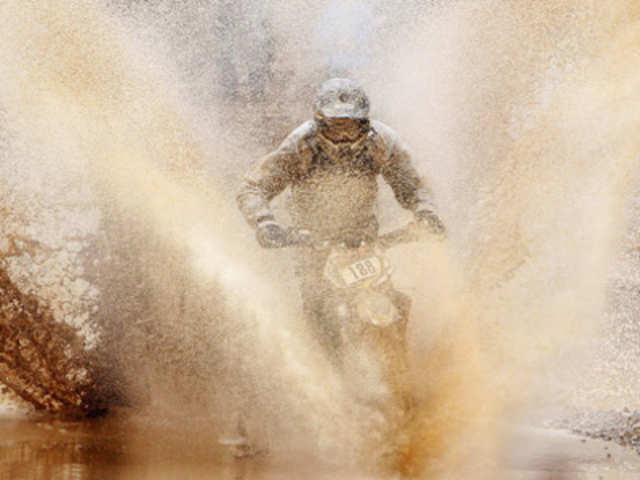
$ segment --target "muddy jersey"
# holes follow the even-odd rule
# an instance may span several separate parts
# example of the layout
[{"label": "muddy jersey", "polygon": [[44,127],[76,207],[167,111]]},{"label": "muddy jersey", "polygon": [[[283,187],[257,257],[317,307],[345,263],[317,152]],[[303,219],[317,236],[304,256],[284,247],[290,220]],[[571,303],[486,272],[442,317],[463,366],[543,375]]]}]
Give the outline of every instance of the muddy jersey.
[{"label": "muddy jersey", "polygon": [[318,238],[338,238],[346,232],[363,231],[373,236],[377,234],[376,208],[378,192],[377,176],[381,175],[390,186],[401,206],[414,212],[426,210],[433,211],[428,191],[411,162],[410,156],[393,130],[380,122],[372,121],[370,131],[358,142],[336,148],[318,136],[315,122],[309,121],[300,126],[288,136],[278,149],[260,160],[245,177],[237,197],[239,207],[250,225],[255,227],[260,220],[271,216],[269,202],[289,186],[291,193],[289,208],[296,227],[309,230]]}]

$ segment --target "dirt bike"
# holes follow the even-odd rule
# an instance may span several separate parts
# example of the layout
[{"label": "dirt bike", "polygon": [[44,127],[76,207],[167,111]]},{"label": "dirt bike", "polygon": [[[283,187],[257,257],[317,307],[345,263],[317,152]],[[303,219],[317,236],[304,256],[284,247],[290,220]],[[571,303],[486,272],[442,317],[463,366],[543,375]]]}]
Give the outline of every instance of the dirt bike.
[{"label": "dirt bike", "polygon": [[371,241],[362,241],[354,246],[340,240],[315,239],[309,232],[290,230],[285,246],[312,250],[301,254],[319,254],[325,259],[322,274],[323,291],[328,308],[324,309],[325,314],[334,318],[317,320],[331,322],[339,340],[339,352],[337,356],[337,366],[346,386],[359,404],[369,409],[369,419],[377,417],[376,435],[383,439],[395,434],[403,423],[407,421],[413,405],[413,398],[409,387],[406,348],[406,329],[411,301],[407,296],[394,289],[391,282],[392,267],[385,253],[387,249],[400,244],[419,240],[425,236],[426,230],[417,224],[412,223],[405,227],[380,236]]},{"label": "dirt bike", "polygon": [[[341,346],[336,365],[353,399],[366,408],[377,425],[370,433],[377,437],[383,450],[394,442],[388,442],[389,438],[397,435],[403,423],[408,421],[413,403],[413,399],[409,388],[405,333],[411,303],[408,297],[394,289],[391,282],[392,267],[385,254],[386,250],[400,244],[420,240],[426,236],[427,230],[414,222],[405,227],[379,236],[375,240],[361,242],[357,245],[348,245],[346,241],[314,238],[307,230],[287,229],[287,238],[279,247],[303,249],[302,254],[319,255],[323,258],[322,277],[323,283],[328,286],[326,302],[330,308],[325,309],[336,327]],[[242,426],[234,438],[221,439],[220,444],[232,447],[232,452],[236,457],[253,456],[249,438]],[[388,455],[383,452],[377,456]]]}]

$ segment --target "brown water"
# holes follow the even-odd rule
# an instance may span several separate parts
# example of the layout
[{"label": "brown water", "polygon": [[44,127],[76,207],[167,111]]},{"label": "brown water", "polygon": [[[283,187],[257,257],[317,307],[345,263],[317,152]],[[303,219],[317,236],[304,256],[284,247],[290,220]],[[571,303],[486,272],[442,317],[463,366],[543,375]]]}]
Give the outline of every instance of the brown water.
[{"label": "brown water", "polygon": [[[162,415],[122,417],[78,423],[8,420],[1,426],[4,478],[212,478],[240,475],[269,478],[309,477],[302,453],[293,464],[255,463],[231,464],[217,447],[217,435],[205,427],[231,415],[238,404],[285,451],[296,445],[323,458],[350,457],[349,447],[360,443],[366,412],[352,416],[348,395],[302,333],[295,301],[280,276],[286,256],[260,251],[246,225],[241,224],[230,195],[246,165],[260,153],[247,139],[253,132],[236,119],[236,151],[220,131],[229,118],[245,118],[258,110],[279,111],[274,102],[258,107],[231,101],[204,104],[214,114],[198,116],[199,96],[208,86],[191,89],[202,71],[186,72],[191,84],[175,72],[202,62],[214,48],[186,58],[206,37],[218,9],[232,9],[225,1],[200,10],[200,3],[160,2],[138,20],[135,9],[119,18],[105,4],[132,4],[144,12],[148,2],[52,1],[42,2],[0,1],[0,13],[11,19],[2,28],[0,94],[8,131],[2,172],[11,180],[6,199],[10,209],[28,217],[22,230],[40,237],[66,229],[50,212],[53,204],[67,219],[70,208],[92,213],[100,195],[119,216],[106,209],[74,223],[58,242],[74,237],[77,224],[101,223],[89,233],[114,236],[121,249],[131,252],[131,271],[105,268],[104,274],[142,288],[131,295],[136,305],[112,349],[123,354],[121,374],[140,380],[146,394],[179,414],[168,420]],[[525,3],[485,0],[477,2],[446,2],[440,10],[421,7],[414,23],[403,24],[414,10],[398,8],[399,2],[375,2],[381,36],[370,53],[375,60],[360,75],[370,89],[381,118],[393,124],[420,155],[419,168],[430,175],[450,236],[447,246],[408,251],[397,275],[416,300],[410,335],[417,384],[432,395],[422,411],[429,427],[419,426],[414,451],[418,464],[441,455],[455,465],[469,449],[452,452],[471,431],[485,432],[488,445],[498,435],[493,425],[472,428],[459,418],[500,417],[512,397],[532,395],[549,371],[557,368],[555,352],[569,344],[575,349],[599,325],[605,305],[607,276],[626,226],[625,207],[638,166],[637,105],[640,79],[629,52],[638,50],[638,8],[622,0],[606,5],[572,0]],[[272,89],[299,83],[283,95],[292,105],[280,109],[290,130],[308,98],[293,105],[292,96],[318,82],[318,53],[306,44],[309,28],[332,2],[272,1],[263,14],[273,23],[277,67]],[[26,256],[13,267],[36,292],[41,277]],[[247,2],[238,14],[236,53],[247,35],[241,20],[259,11],[259,2]],[[121,308],[123,288],[101,291],[102,305]],[[257,115],[252,124],[270,131],[279,128],[268,116]],[[432,347],[446,325],[452,347]],[[396,221],[393,201],[385,201],[382,214]],[[314,466],[328,478],[357,477]],[[195,426],[187,420],[211,410],[217,421],[202,416]],[[598,377],[589,390],[594,398],[602,396]],[[159,29],[144,40],[153,22]]]},{"label": "brown water", "polygon": [[[175,460],[175,456],[162,451],[160,441],[146,447],[132,441],[140,432],[114,421],[66,422],[48,420],[32,421],[5,419],[0,424],[2,435],[0,450],[0,479],[29,479],[80,480],[117,478],[127,479],[140,478],[175,478],[179,470],[185,478],[209,478],[214,475],[218,478],[217,472],[225,472],[223,468],[213,462],[193,461],[190,466],[188,459]],[[138,454],[143,449],[146,459],[141,461]],[[150,440],[154,436],[149,432],[145,434]]]},{"label": "brown water", "polygon": [[341,477],[358,478],[362,476],[324,464],[292,454],[290,462],[275,461],[261,454],[249,459],[236,459],[219,445],[205,424],[211,419],[202,418],[195,432],[187,433],[181,428],[160,424],[157,418],[152,419],[135,414],[121,412],[108,418],[78,421],[67,421],[48,419],[3,418],[0,422],[0,479],[49,480],[91,480],[116,479],[120,480],[159,479],[279,479],[301,477],[320,479]]},{"label": "brown water", "polygon": [[[291,454],[289,461],[275,460],[265,454],[253,458],[235,459],[218,445],[197,434],[190,436],[181,431],[129,412],[121,412],[109,418],[75,422],[46,419],[5,418],[0,421],[0,480],[138,480],[191,479],[274,480],[300,478],[314,480],[337,479],[372,479],[381,477],[341,468]],[[586,440],[558,431],[520,428],[505,430],[501,460],[496,464],[488,458],[478,458],[455,473],[438,474],[437,467],[429,478],[471,480],[482,478],[510,480],[632,480],[640,478],[640,457],[621,447],[596,440]],[[482,451],[481,447],[476,445],[475,451]]]},{"label": "brown water", "polygon": [[120,479],[219,478],[240,478],[237,473],[245,469],[222,456],[216,445],[196,443],[166,428],[154,427],[122,418],[72,422],[49,420],[35,420],[5,419],[0,422],[2,437],[0,444],[0,478],[33,480],[38,479],[63,480]]}]

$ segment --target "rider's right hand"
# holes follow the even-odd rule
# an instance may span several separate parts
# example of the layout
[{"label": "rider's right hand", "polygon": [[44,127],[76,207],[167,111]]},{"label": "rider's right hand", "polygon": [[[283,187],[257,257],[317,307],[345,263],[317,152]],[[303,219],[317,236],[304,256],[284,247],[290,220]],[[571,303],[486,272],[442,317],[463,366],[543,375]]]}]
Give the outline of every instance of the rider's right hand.
[{"label": "rider's right hand", "polygon": [[287,231],[283,228],[273,219],[266,219],[259,223],[256,230],[256,236],[259,243],[263,248],[279,248],[287,245],[288,236]]}]

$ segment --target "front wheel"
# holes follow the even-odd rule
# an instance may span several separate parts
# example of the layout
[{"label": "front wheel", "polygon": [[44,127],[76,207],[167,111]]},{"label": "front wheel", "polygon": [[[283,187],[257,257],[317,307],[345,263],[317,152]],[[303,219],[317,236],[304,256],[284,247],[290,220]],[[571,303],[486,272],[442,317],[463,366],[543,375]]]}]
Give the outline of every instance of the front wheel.
[{"label": "front wheel", "polygon": [[358,343],[345,350],[343,358],[345,367],[344,378],[362,414],[362,422],[366,433],[364,446],[368,462],[374,457],[376,467],[380,472],[391,473],[399,471],[408,454],[410,445],[409,428],[414,409],[412,390],[410,383],[404,337],[398,324],[382,328],[369,325],[362,332]]}]

